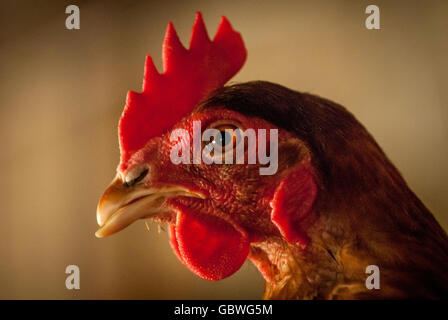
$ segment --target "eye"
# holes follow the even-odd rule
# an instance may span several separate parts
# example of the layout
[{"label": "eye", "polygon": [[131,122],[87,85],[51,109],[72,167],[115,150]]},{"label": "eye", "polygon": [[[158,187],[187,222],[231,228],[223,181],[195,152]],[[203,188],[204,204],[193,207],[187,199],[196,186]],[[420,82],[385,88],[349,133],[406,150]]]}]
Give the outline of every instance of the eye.
[{"label": "eye", "polygon": [[148,172],[148,168],[144,166],[140,166],[131,170],[126,176],[124,186],[128,187],[132,186],[144,179]]},{"label": "eye", "polygon": [[212,138],[210,143],[209,143],[204,147],[208,148],[211,152],[212,149],[217,150],[222,150],[223,153],[226,150],[234,150],[235,147],[239,139],[237,139],[238,130],[239,128],[235,125],[228,123],[223,123],[219,124],[213,125],[208,128],[215,129],[219,131],[219,135],[216,135],[216,139]]},{"label": "eye", "polygon": [[[238,124],[233,123],[228,120],[220,120],[208,126],[208,127],[204,132],[203,137],[204,141],[202,145],[203,147],[203,151],[202,156],[205,163],[209,164],[213,163],[220,164],[229,164],[236,163],[241,156],[240,153],[242,151],[244,157],[244,141],[242,139],[244,132]],[[239,148],[240,143],[243,142],[243,149]]]},{"label": "eye", "polygon": [[212,143],[216,144],[221,147],[224,148],[229,145],[232,144],[236,143],[236,140],[235,131],[237,128],[236,126],[228,125],[221,125],[215,128],[219,131],[219,136],[218,134],[217,139],[212,141]]}]

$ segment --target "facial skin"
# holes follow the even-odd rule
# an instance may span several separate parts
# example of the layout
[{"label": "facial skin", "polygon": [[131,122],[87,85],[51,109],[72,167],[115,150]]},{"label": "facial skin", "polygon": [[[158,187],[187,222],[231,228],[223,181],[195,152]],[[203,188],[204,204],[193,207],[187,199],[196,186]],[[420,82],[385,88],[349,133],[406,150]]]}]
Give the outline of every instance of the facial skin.
[{"label": "facial skin", "polygon": [[[170,152],[176,142],[169,141],[171,131],[162,136],[151,139],[144,148],[135,153],[128,163],[126,171],[118,171],[114,180],[104,194],[98,206],[97,214],[98,222],[101,227],[96,234],[99,238],[117,232],[136,220],[148,218],[161,222],[176,223],[176,207],[185,206],[201,213],[218,216],[246,233],[250,241],[261,241],[267,237],[280,236],[278,230],[270,219],[271,208],[269,204],[276,186],[287,170],[300,162],[309,159],[308,152],[305,146],[289,132],[279,129],[278,133],[279,157],[278,169],[275,175],[260,175],[260,164],[220,164],[173,164],[170,160]],[[220,128],[237,127],[243,130],[249,128],[256,129],[278,129],[264,120],[253,117],[249,118],[237,112],[217,107],[193,113],[178,123],[172,130],[185,129],[193,142],[193,121],[201,121],[202,132],[209,128]]]}]

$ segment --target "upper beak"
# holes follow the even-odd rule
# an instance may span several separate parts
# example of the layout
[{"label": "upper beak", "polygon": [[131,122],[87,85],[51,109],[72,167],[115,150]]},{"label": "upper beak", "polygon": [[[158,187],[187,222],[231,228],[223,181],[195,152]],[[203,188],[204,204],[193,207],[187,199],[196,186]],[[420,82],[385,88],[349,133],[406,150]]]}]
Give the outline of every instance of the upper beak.
[{"label": "upper beak", "polygon": [[95,235],[100,238],[113,234],[123,229],[138,219],[147,218],[154,216],[161,211],[165,198],[182,195],[187,196],[203,197],[202,196],[191,192],[185,188],[177,186],[168,186],[157,188],[149,188],[142,184],[138,184],[130,187],[125,185],[118,174],[104,193],[99,202],[97,208],[97,220],[98,224],[101,228],[96,231]]}]

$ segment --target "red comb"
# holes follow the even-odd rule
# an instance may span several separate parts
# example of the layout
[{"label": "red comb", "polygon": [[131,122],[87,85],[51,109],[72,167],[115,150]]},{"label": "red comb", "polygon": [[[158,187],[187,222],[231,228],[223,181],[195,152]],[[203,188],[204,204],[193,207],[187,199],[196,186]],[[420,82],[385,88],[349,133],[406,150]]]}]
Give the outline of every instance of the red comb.
[{"label": "red comb", "polygon": [[179,40],[172,23],[168,24],[163,46],[163,58],[164,74],[159,74],[150,56],[146,57],[144,78],[142,93],[128,92],[126,104],[119,123],[119,135],[121,154],[121,162],[120,166],[124,171],[127,162],[134,152],[142,148],[150,138],[163,134],[182,118],[188,114],[198,103],[214,90],[222,86],[239,71],[245,61],[247,53],[241,36],[238,32],[234,31],[227,19],[223,16],[213,41],[209,39],[201,14],[197,13],[195,21],[193,25],[189,50],[185,49]]}]

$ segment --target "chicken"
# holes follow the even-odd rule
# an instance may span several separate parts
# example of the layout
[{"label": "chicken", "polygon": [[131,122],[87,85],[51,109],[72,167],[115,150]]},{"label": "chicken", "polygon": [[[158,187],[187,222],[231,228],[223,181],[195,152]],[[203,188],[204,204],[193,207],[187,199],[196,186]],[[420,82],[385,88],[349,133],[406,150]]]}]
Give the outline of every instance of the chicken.
[{"label": "chicken", "polygon": [[[164,46],[164,74],[159,74],[148,55],[142,93],[130,92],[119,125],[121,159],[116,176],[101,198],[97,210],[98,230],[95,235],[101,238],[119,231],[138,219],[151,219],[169,225],[170,243],[179,260],[193,272],[202,278],[215,281],[228,277],[237,271],[248,258],[254,263],[266,281],[264,299],[365,299],[388,298],[440,298],[448,296],[448,236],[426,207],[409,188],[400,174],[364,127],[342,106],[314,95],[297,92],[269,82],[258,81],[223,86],[244,64],[246,52],[241,36],[223,19],[213,40],[209,40],[200,13],[194,25],[189,51],[181,45],[172,25],[168,25]],[[278,156],[275,173],[263,175],[260,170],[266,163],[207,163],[200,161],[172,163],[173,147],[181,145],[194,157],[194,125],[199,123],[201,132],[212,128],[221,133],[207,144],[201,141],[199,147],[202,151],[212,144],[219,157],[226,153],[226,146],[243,146],[245,158],[250,151],[243,138],[228,137],[227,133],[252,129],[258,133],[270,130],[265,143],[276,145]],[[366,288],[366,266],[377,265],[380,272],[380,289]]]}]

